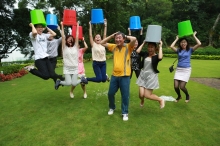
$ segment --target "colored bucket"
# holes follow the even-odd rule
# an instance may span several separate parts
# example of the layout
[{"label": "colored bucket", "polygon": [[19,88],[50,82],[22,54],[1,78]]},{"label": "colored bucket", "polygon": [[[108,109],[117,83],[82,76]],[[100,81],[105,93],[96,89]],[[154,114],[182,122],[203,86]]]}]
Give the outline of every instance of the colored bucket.
[{"label": "colored bucket", "polygon": [[129,25],[130,30],[140,30],[141,29],[141,25],[140,18],[139,16],[134,16],[130,17],[130,27]]},{"label": "colored bucket", "polygon": [[157,43],[161,41],[161,39],[162,27],[158,25],[148,25],[146,36],[145,41],[148,42],[153,42]]},{"label": "colored bucket", "polygon": [[77,21],[76,12],[75,10],[65,9],[64,8],[63,19],[63,25],[69,26],[76,25],[77,25]]},{"label": "colored bucket", "polygon": [[57,16],[53,14],[48,14],[46,15],[46,19],[47,27],[48,27],[53,30],[57,29],[58,25],[57,20]]},{"label": "colored bucket", "polygon": [[42,11],[43,10],[34,9],[36,10],[31,10],[30,13],[32,25],[33,23],[34,25],[37,24],[41,24],[45,27],[47,25],[45,19],[44,15]]},{"label": "colored bucket", "polygon": [[94,24],[103,24],[104,22],[103,10],[101,9],[92,9],[91,12],[91,23]]},{"label": "colored bucket", "polygon": [[[83,30],[82,26],[79,26],[79,37],[78,35],[79,40],[83,40]],[[78,26],[74,25],[72,27],[72,35],[75,39],[76,37],[76,27]]]},{"label": "colored bucket", "polygon": [[178,34],[179,38],[191,35],[193,34],[193,31],[190,20],[186,20],[186,21],[179,22],[178,25]]}]

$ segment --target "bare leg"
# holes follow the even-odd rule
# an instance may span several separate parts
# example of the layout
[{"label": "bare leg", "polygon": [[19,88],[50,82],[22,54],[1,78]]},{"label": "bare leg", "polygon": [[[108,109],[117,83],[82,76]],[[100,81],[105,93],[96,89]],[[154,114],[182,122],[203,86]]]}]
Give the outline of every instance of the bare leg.
[{"label": "bare leg", "polygon": [[81,84],[81,87],[84,93],[84,96],[82,97],[87,98],[87,96],[86,89],[84,84]]},{"label": "bare leg", "polygon": [[151,89],[144,89],[144,93],[145,97],[151,100],[154,100],[159,102],[160,103],[160,107],[161,109],[165,107],[165,101],[157,96],[158,95],[153,94],[153,90]]},{"label": "bare leg", "polygon": [[140,106],[142,107],[144,104],[144,88],[140,86],[139,89],[139,97],[141,101]]},{"label": "bare leg", "polygon": [[75,89],[75,86],[71,86],[70,95],[71,98],[74,98],[73,90]]}]

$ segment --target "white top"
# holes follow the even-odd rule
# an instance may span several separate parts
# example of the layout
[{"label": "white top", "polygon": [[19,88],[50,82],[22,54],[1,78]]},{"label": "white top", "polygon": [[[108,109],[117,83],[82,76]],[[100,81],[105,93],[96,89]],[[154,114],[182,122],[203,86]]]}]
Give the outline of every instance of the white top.
[{"label": "white top", "polygon": [[31,39],[32,44],[34,49],[35,59],[35,60],[40,59],[42,59],[49,56],[47,53],[47,40],[50,36],[50,34],[41,33],[43,34],[39,35],[41,34],[37,34],[35,38],[33,36],[31,31],[29,35],[29,36]]},{"label": "white top", "polygon": [[92,59],[95,61],[106,61],[106,52],[105,47],[100,44],[98,44],[94,42],[93,44],[92,51]]},{"label": "white top", "polygon": [[63,49],[63,53],[64,69],[64,74],[78,74],[78,52],[79,48],[74,45],[73,47],[64,46],[66,47]]}]

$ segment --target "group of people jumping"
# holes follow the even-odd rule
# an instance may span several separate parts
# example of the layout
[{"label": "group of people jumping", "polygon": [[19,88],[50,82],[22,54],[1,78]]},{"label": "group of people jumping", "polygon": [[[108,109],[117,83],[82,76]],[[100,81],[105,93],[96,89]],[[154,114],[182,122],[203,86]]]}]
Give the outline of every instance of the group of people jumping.
[{"label": "group of people jumping", "polygon": [[[82,38],[81,45],[79,42],[79,23],[77,23],[76,34],[75,38],[71,35],[64,36],[64,26],[62,22],[60,23],[61,27],[57,26],[61,33],[61,37],[58,39],[54,39],[56,33],[51,29],[40,24],[29,24],[32,29],[29,35],[34,49],[35,57],[35,66],[27,66],[24,68],[34,75],[46,80],[50,78],[54,79],[56,91],[61,86],[71,86],[70,93],[70,97],[74,98],[73,89],[80,83],[84,93],[83,97],[87,99],[87,94],[85,89],[85,85],[88,84],[88,81],[95,82],[105,82],[110,80],[110,82],[108,93],[109,108],[108,115],[112,115],[116,109],[115,100],[115,95],[119,88],[120,89],[121,95],[121,110],[123,121],[128,121],[128,112],[130,93],[130,80],[134,71],[137,78],[136,83],[139,87],[140,106],[143,107],[145,98],[152,100],[158,101],[161,109],[165,107],[165,100],[153,94],[153,90],[159,88],[158,75],[159,71],[157,68],[158,64],[163,58],[163,54],[162,47],[163,43],[161,40],[159,43],[142,41],[143,27],[140,31],[138,39],[131,35],[131,31],[128,27],[128,36],[121,32],[116,32],[106,37],[107,29],[107,21],[105,18],[104,23],[104,33],[102,38],[100,34],[96,34],[93,38],[92,31],[92,25],[89,21],[89,37],[91,46],[93,63],[92,64],[95,75],[95,77],[85,77],[85,70],[83,62],[83,55],[88,48],[86,41]],[[196,36],[196,32],[194,32],[193,36],[196,42],[196,46],[190,47],[187,38],[179,38],[177,35],[175,40],[170,47],[173,51],[177,53],[178,58],[178,62],[174,77],[174,88],[177,95],[176,103],[182,98],[180,91],[181,89],[184,93],[186,98],[185,103],[189,102],[190,96],[186,88],[186,86],[191,74],[191,69],[190,60],[191,54],[202,44]],[[55,73],[58,53],[57,52],[59,44],[62,44],[63,64],[63,71],[64,77]],[[113,53],[113,71],[110,79],[106,73],[106,49]],[[147,44],[147,50],[142,52],[142,48]],[[114,39],[114,43],[109,43],[110,39]],[[48,33],[43,33],[44,29],[47,29]],[[174,47],[178,41],[178,48]],[[82,44],[85,47],[81,47]]]}]

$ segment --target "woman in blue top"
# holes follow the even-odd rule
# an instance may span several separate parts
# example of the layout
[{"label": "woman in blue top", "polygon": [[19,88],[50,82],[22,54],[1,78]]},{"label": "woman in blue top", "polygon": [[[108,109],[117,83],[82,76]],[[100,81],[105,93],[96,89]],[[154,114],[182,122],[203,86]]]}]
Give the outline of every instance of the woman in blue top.
[{"label": "woman in blue top", "polygon": [[[178,96],[176,100],[177,103],[181,98],[180,89],[185,93],[186,97],[186,98],[185,102],[188,103],[190,99],[190,97],[186,88],[186,85],[189,79],[191,74],[191,70],[190,59],[191,55],[201,44],[200,40],[196,37],[196,32],[197,34],[196,30],[193,34],[193,36],[197,43],[194,47],[190,48],[188,41],[186,38],[179,38],[177,35],[175,41],[171,44],[170,48],[175,52],[177,53],[178,57],[178,62],[176,70],[174,77],[174,89]],[[178,48],[175,48],[175,45],[178,40],[179,40]]]}]

